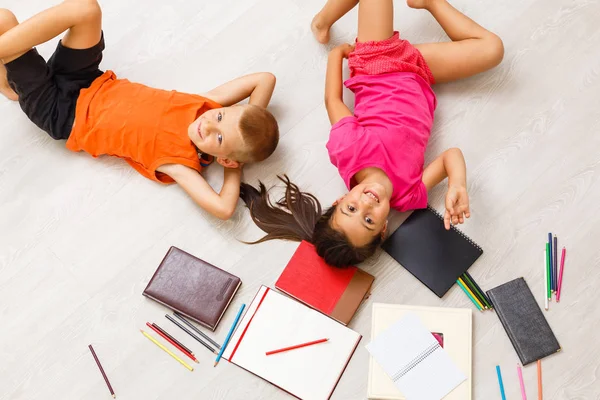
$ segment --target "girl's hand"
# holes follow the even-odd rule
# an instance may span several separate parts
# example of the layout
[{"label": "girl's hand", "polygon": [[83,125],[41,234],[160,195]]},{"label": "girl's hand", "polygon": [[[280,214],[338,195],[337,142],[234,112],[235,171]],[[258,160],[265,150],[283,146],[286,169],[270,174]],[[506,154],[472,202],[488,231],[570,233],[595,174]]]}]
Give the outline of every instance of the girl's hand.
[{"label": "girl's hand", "polygon": [[345,43],[335,47],[335,48],[330,52],[339,54],[342,58],[348,58],[348,55],[354,50],[355,46],[347,43]]},{"label": "girl's hand", "polygon": [[464,223],[465,218],[470,218],[469,199],[467,191],[464,186],[449,186],[445,201],[445,205],[446,209],[444,217],[444,224],[446,229],[449,230],[451,225],[455,225]]}]

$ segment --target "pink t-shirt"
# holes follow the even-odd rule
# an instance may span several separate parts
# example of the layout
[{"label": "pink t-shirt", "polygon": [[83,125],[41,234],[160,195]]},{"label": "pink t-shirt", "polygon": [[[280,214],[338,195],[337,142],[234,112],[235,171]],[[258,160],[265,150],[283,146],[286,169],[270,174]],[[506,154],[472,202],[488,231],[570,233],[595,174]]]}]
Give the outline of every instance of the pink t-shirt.
[{"label": "pink t-shirt", "polygon": [[435,95],[428,83],[415,73],[399,72],[377,75],[360,75],[349,79],[344,83],[355,95],[355,111],[354,116],[345,117],[332,126],[327,147],[331,162],[337,167],[349,190],[355,185],[354,175],[362,169],[369,167],[378,167],[387,174],[393,185],[391,206],[400,211],[405,211],[427,207],[427,192],[422,180],[425,150],[431,131],[436,103]]}]

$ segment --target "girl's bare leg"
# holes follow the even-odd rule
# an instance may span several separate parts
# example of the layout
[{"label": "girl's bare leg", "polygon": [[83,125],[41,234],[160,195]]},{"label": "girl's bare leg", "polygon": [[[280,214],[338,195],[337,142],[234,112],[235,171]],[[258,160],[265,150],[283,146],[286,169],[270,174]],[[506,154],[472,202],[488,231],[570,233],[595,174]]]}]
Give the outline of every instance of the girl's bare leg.
[{"label": "girl's bare leg", "polygon": [[316,14],[312,21],[311,26],[314,35],[318,42],[325,44],[329,42],[330,38],[329,31],[332,25],[344,15],[356,6],[360,2],[357,0],[328,0],[320,12]]},{"label": "girl's bare leg", "polygon": [[421,51],[434,76],[437,83],[447,82],[468,77],[493,68],[501,62],[504,54],[503,43],[498,36],[482,27],[450,5],[446,0],[407,0],[407,4],[413,8],[423,8],[428,10],[438,22],[453,42],[418,44],[414,46]]},{"label": "girl's bare leg", "polygon": [[394,31],[393,26],[393,20],[394,16],[393,9],[393,0],[360,0],[359,5],[358,30],[357,38],[359,42],[376,41],[386,40],[392,36]]}]

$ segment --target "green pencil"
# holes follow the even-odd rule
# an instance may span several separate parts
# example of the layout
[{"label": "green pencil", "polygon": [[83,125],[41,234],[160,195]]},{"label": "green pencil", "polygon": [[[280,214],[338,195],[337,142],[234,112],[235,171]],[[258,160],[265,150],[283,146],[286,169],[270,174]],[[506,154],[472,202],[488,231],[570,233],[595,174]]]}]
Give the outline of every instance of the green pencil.
[{"label": "green pencil", "polygon": [[478,295],[480,297],[480,301],[490,309],[492,309],[493,308],[487,297],[483,292],[476,282],[471,277],[468,273],[469,272],[465,272],[462,276],[464,282],[471,285],[473,293]]},{"label": "green pencil", "polygon": [[547,294],[549,301],[551,298],[551,291],[550,276],[551,278],[550,271],[550,244],[546,242],[546,258],[547,278],[546,282],[547,290]]},{"label": "green pencil", "polygon": [[481,307],[480,307],[478,303],[468,291],[464,285],[458,280],[456,282],[475,305],[479,311],[483,311]]}]

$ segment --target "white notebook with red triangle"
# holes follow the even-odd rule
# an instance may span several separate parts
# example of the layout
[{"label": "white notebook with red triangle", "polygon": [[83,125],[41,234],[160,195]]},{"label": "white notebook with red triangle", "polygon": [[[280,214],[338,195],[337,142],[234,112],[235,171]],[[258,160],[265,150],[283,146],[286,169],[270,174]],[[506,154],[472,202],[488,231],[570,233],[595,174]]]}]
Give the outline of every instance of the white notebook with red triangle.
[{"label": "white notebook with red triangle", "polygon": [[[328,317],[287,296],[262,286],[251,303],[234,333],[223,355],[225,359],[275,385],[296,397],[307,400],[325,400],[330,398],[361,338],[361,335]],[[327,342],[266,356],[266,352],[316,340],[328,337]]]}]

